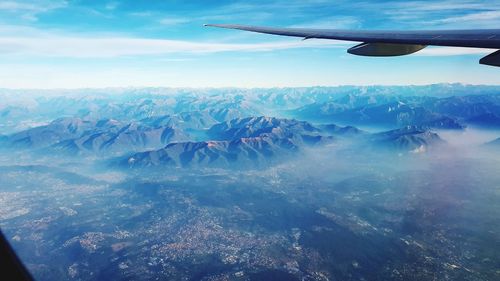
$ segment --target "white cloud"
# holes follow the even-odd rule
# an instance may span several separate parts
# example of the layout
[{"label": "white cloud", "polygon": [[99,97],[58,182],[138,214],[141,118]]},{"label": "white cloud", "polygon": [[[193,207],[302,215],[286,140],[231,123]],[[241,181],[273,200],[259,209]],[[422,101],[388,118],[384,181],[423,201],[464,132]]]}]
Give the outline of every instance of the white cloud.
[{"label": "white cloud", "polygon": [[317,20],[291,26],[291,27],[306,28],[316,28],[337,29],[357,29],[361,27],[361,22],[358,18],[351,16],[334,16],[332,17],[322,18]]},{"label": "white cloud", "polygon": [[167,26],[172,26],[187,23],[191,21],[191,20],[187,18],[171,17],[167,17],[160,20],[159,21],[160,24]]},{"label": "white cloud", "polygon": [[397,4],[398,7],[413,12],[421,11],[428,12],[435,11],[440,12],[444,11],[469,10],[495,10],[500,6],[499,3],[474,0],[446,0],[444,1],[437,1],[433,2],[425,1],[413,1],[401,2]]},{"label": "white cloud", "polygon": [[38,11],[42,9],[42,7],[37,5],[33,3],[20,2],[14,1],[3,1],[5,2],[0,2],[0,10],[5,11],[12,11],[10,12],[17,11]]},{"label": "white cloud", "polygon": [[[287,39],[283,41],[277,41],[257,43],[229,43],[197,42],[182,40],[152,39],[118,36],[119,35],[105,37],[101,36],[73,36],[58,34],[22,26],[0,26],[0,56],[8,56],[12,59],[16,56],[23,58],[27,56],[34,57],[90,58],[111,58],[141,56],[158,56],[170,54],[196,54],[226,52],[257,52],[304,48],[350,48],[355,42],[328,40],[320,40],[316,39],[303,41],[299,39]],[[422,56],[447,56],[470,55],[481,55],[491,53],[496,50],[487,49],[442,47],[429,47],[416,54]],[[22,33],[24,36],[15,36]]]},{"label": "white cloud", "polygon": [[203,42],[194,42],[178,40],[149,39],[139,38],[117,37],[99,38],[53,36],[51,37],[0,37],[0,53],[4,55],[11,55],[15,54],[25,56],[60,57],[83,58],[107,58],[129,56],[154,55],[160,55],[174,53],[210,53],[234,51],[267,51],[300,48],[330,48],[346,43],[338,41],[317,40],[303,41],[298,40],[261,43],[233,44],[227,44]]},{"label": "white cloud", "polygon": [[59,0],[50,0],[52,1],[44,0],[35,1],[26,0],[22,0],[18,1],[0,1],[0,13],[6,13],[10,15],[14,14],[27,21],[37,21],[37,15],[42,13],[61,8],[65,7],[69,4],[65,1]]},{"label": "white cloud", "polygon": [[470,48],[448,47],[429,47],[415,54],[419,56],[449,56],[472,55],[486,55],[498,51],[495,49],[488,49]]},{"label": "white cloud", "polygon": [[43,0],[33,1],[25,0],[20,1],[0,1],[0,10],[7,11],[26,11],[41,12],[50,10],[67,6],[68,3],[66,1],[58,0],[49,0],[51,1]]},{"label": "white cloud", "polygon": [[119,7],[119,3],[117,2],[110,2],[106,4],[105,7],[106,10],[114,10]]},{"label": "white cloud", "polygon": [[144,12],[132,12],[128,14],[128,15],[136,17],[152,17],[153,15],[153,13],[148,11]]},{"label": "white cloud", "polygon": [[426,28],[453,29],[486,28],[496,28],[500,23],[500,18],[497,13],[500,9],[500,1],[466,0],[445,0],[432,2],[424,1],[389,2],[383,13],[385,14],[387,18],[405,25],[409,25],[418,29]]},{"label": "white cloud", "polygon": [[483,11],[485,12],[480,12],[467,14],[462,16],[450,17],[444,19],[438,20],[439,22],[446,23],[451,23],[473,21],[485,21],[498,20],[500,23],[500,11]]}]

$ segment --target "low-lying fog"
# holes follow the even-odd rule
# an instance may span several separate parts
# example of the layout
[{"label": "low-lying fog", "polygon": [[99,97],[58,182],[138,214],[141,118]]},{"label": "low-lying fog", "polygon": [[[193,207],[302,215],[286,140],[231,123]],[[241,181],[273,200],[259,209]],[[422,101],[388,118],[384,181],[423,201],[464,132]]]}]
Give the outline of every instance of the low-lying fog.
[{"label": "low-lying fog", "polygon": [[[500,161],[498,151],[481,145],[499,134],[490,131],[468,130],[463,132],[439,131],[448,144],[418,153],[353,149],[338,143],[303,151],[293,159],[264,169],[230,170],[210,168],[165,168],[155,171],[93,167],[93,159],[83,158],[79,159],[48,156],[33,159],[31,155],[3,153],[1,159],[0,221],[2,228],[37,279],[48,280],[72,278],[93,279],[91,272],[102,278],[130,277],[147,279],[163,276],[178,278],[195,275],[202,271],[209,277],[222,269],[230,275],[243,271],[254,280],[258,278],[271,279],[277,274],[290,279],[314,275],[319,270],[329,277],[354,275],[406,281],[417,273],[425,280],[448,278],[458,280],[494,279],[497,275],[499,233]],[[178,263],[189,264],[189,269],[179,270]],[[212,257],[200,263],[195,261],[208,255]],[[154,267],[144,274],[143,268]]]}]

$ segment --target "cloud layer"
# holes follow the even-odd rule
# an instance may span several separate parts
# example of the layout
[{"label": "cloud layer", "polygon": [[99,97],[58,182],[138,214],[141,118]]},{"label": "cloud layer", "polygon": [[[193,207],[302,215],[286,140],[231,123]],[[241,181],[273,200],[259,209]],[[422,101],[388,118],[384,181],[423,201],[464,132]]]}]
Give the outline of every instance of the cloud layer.
[{"label": "cloud layer", "polygon": [[238,44],[198,42],[179,40],[169,40],[123,37],[109,37],[105,38],[52,36],[53,37],[0,37],[0,53],[4,55],[40,56],[49,57],[90,58],[113,58],[127,56],[160,55],[176,53],[209,53],[243,51],[243,52],[262,51],[268,51],[303,48],[333,48],[347,43],[338,41],[314,40],[305,41],[295,40],[272,42]]}]

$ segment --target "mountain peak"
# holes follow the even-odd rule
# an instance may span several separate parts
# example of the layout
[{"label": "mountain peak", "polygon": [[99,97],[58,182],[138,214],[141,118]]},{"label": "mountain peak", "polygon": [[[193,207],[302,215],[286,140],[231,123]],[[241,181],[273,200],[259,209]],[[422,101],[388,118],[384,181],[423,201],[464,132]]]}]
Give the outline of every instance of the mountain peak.
[{"label": "mountain peak", "polygon": [[437,133],[435,133],[421,126],[406,126],[402,128],[375,134],[370,137],[373,143],[378,146],[400,150],[415,152],[425,152],[430,147],[444,142]]}]

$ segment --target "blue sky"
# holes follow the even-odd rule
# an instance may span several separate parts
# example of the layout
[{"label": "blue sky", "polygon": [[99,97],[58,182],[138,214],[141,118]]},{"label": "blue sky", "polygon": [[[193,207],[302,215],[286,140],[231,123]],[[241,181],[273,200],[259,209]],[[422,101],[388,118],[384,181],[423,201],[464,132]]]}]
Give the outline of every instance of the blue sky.
[{"label": "blue sky", "polygon": [[441,1],[331,1],[324,0],[212,1],[140,1],[0,0],[0,88],[64,88],[148,86],[187,87],[268,87],[325,85],[418,84],[453,82],[476,84],[500,84],[500,69],[478,65],[478,59],[492,51],[461,48],[430,48],[411,56],[392,58],[363,58],[346,54],[346,49],[356,43],[321,40],[301,41],[297,38],[286,38],[243,32],[202,27],[203,23],[235,23],[255,25],[352,29],[449,29],[500,28],[500,0],[486,1],[469,0]]}]

